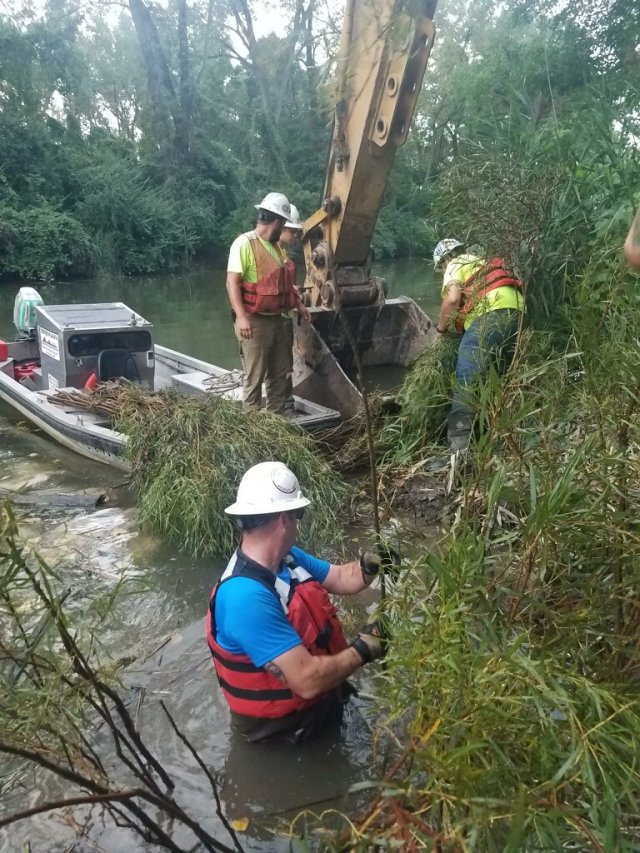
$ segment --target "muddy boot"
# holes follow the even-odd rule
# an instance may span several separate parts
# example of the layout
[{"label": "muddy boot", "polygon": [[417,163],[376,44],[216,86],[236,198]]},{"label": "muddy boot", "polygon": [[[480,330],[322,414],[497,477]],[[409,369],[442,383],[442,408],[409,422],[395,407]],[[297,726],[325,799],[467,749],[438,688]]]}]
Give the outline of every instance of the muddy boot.
[{"label": "muddy boot", "polygon": [[473,424],[473,417],[470,412],[462,410],[452,411],[448,420],[448,426],[447,437],[449,446],[452,453],[466,451],[468,448],[471,436]]},{"label": "muddy boot", "polygon": [[449,446],[452,453],[466,451],[469,445],[471,434],[467,433],[449,436]]}]

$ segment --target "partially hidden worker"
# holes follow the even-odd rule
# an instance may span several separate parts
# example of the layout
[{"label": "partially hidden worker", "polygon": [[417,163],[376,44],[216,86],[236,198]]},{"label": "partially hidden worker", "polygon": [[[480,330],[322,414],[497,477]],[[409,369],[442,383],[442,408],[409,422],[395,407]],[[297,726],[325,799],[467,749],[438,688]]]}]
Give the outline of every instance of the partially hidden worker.
[{"label": "partially hidden worker", "polygon": [[441,294],[442,300],[436,331],[440,337],[452,331],[462,335],[457,354],[456,379],[448,422],[447,437],[451,451],[463,451],[468,447],[474,423],[474,411],[470,400],[469,389],[473,382],[488,372],[492,365],[502,374],[508,369],[513,359],[518,330],[524,308],[523,283],[513,274],[504,260],[498,257],[489,258],[468,252],[462,242],[452,238],[447,238],[438,243],[434,251],[435,270],[444,272]]},{"label": "partially hidden worker", "polygon": [[257,207],[258,213],[255,229],[239,236],[231,245],[228,263],[226,284],[245,373],[243,400],[246,409],[260,409],[262,402],[262,383],[266,388],[266,407],[282,414],[285,409],[287,375],[290,371],[291,355],[286,325],[288,312],[301,306],[300,296],[295,284],[295,266],[278,245],[282,230],[291,213],[290,203],[283,193],[273,192],[266,195]]},{"label": "partially hidden worker", "polygon": [[[289,342],[288,349],[290,356],[290,365],[287,377],[285,397],[285,411],[293,411],[295,407],[295,402],[293,394],[293,363],[294,325],[295,321],[306,323],[310,323],[310,313],[301,300],[297,310],[289,312],[285,326]],[[303,230],[303,224],[297,207],[292,203],[290,216],[283,228],[279,243],[287,262],[294,263],[290,256],[293,250],[298,247]],[[295,278],[295,264],[294,266],[294,280]]]},{"label": "partially hidden worker", "polygon": [[634,270],[640,272],[640,206],[636,213],[626,239],[624,248],[627,260]]},{"label": "partially hidden worker", "polygon": [[383,656],[385,641],[379,621],[365,626],[351,643],[346,641],[339,618],[328,594],[351,595],[368,587],[381,567],[379,555],[363,551],[355,561],[335,566],[296,547],[297,525],[310,501],[301,492],[297,478],[282,462],[270,461],[253,466],[243,475],[235,502],[226,509],[242,530],[242,540],[212,594],[206,621],[207,637],[219,683],[229,706],[234,729],[251,742],[278,735],[297,741],[305,740],[324,727],[339,720],[348,691],[347,679],[364,665]]}]

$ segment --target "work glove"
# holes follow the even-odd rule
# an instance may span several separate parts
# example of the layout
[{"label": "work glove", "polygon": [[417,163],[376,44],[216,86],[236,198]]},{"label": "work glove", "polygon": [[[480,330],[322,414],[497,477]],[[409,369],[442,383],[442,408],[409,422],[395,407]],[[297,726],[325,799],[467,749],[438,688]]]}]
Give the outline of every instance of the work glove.
[{"label": "work glove", "polygon": [[379,549],[379,553],[359,548],[359,562],[363,577],[366,583],[369,584],[382,568],[389,576],[395,579],[398,575],[401,561],[398,553],[394,548],[383,546]]},{"label": "work glove", "polygon": [[380,620],[376,620],[362,627],[355,639],[351,642],[351,647],[355,648],[362,659],[363,665],[376,660],[382,658],[386,652],[386,648],[388,640],[388,636],[383,625]]},{"label": "work glove", "polygon": [[363,577],[363,578],[367,584],[371,583],[372,579],[378,574],[382,565],[382,558],[378,553],[360,548],[359,551],[359,563]]}]

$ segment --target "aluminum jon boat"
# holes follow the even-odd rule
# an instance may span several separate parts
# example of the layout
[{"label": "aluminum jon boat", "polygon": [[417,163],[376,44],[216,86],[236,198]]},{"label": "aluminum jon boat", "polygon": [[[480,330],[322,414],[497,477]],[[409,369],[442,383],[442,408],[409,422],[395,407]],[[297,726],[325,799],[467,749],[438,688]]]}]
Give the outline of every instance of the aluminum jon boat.
[{"label": "aluminum jon boat", "polygon": [[[89,458],[126,470],[128,466],[122,454],[127,436],[113,429],[110,417],[70,404],[63,406],[51,402],[52,397],[65,390],[89,392],[100,382],[123,377],[153,392],[172,388],[186,395],[208,396],[212,394],[241,402],[243,374],[238,370],[227,370],[154,343],[152,324],[121,302],[45,306],[39,294],[32,288],[20,288],[14,307],[14,318],[18,339],[12,342],[0,341],[0,398],[26,419],[61,444]],[[294,396],[294,409],[286,415],[290,421],[308,430],[331,426],[341,419],[339,412]]]}]

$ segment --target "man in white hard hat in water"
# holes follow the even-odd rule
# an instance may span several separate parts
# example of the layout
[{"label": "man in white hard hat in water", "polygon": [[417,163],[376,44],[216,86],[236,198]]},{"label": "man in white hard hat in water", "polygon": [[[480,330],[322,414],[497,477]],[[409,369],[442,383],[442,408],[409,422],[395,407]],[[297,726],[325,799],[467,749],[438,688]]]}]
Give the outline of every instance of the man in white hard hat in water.
[{"label": "man in white hard hat in water", "polygon": [[253,466],[242,478],[235,502],[225,510],[235,518],[242,531],[242,540],[212,594],[206,621],[207,636],[218,679],[231,711],[233,727],[248,740],[257,741],[277,734],[303,741],[330,722],[340,719],[346,679],[367,663],[383,656],[384,642],[379,622],[364,626],[354,641],[348,644],[328,593],[346,595],[357,593],[368,587],[380,569],[380,556],[362,551],[358,559],[343,565],[332,565],[295,547],[297,524],[309,502],[302,493],[296,476],[282,463],[273,461]]},{"label": "man in white hard hat in water", "polygon": [[295,268],[278,244],[283,228],[291,213],[290,203],[282,193],[271,192],[257,205],[258,217],[255,229],[236,238],[230,249],[226,284],[245,371],[244,404],[246,409],[258,409],[261,405],[263,380],[266,386],[266,404],[269,409],[283,414],[285,407],[287,373],[290,368],[291,356],[286,329],[286,313],[301,306],[300,296],[295,286]]},{"label": "man in white hard hat in water", "polygon": [[434,251],[434,268],[444,273],[441,293],[442,301],[436,332],[442,337],[451,330],[462,335],[457,354],[456,377],[451,410],[448,421],[448,441],[452,451],[463,451],[469,445],[475,414],[470,403],[468,389],[477,378],[487,373],[493,364],[501,374],[507,370],[513,358],[518,329],[524,306],[522,282],[512,273],[503,259],[484,257],[468,252],[464,244],[456,239],[448,238],[438,243]]}]

